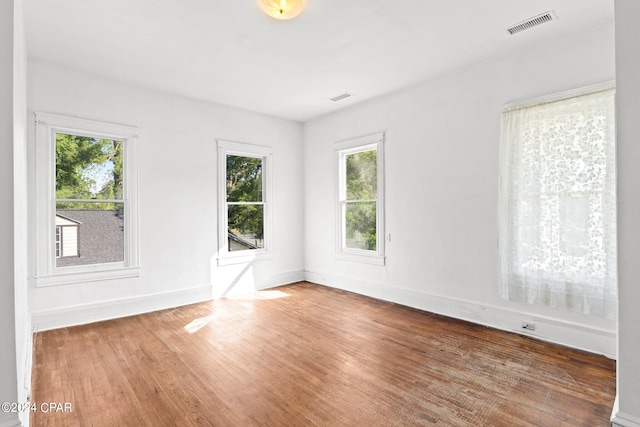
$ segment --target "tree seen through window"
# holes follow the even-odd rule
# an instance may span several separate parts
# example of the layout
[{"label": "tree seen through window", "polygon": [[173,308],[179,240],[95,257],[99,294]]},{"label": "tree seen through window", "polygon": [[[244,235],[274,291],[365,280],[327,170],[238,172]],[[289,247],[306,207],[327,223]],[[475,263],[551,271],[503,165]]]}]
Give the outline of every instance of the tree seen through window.
[{"label": "tree seen through window", "polygon": [[247,250],[264,248],[264,218],[265,210],[263,192],[263,158],[234,155],[226,155],[226,195],[228,222],[228,239],[229,251]]},{"label": "tree seen through window", "polygon": [[377,196],[378,192],[377,185],[377,149],[345,155],[346,169],[346,187],[345,218],[346,248],[376,251],[377,229],[376,213],[377,209]]}]

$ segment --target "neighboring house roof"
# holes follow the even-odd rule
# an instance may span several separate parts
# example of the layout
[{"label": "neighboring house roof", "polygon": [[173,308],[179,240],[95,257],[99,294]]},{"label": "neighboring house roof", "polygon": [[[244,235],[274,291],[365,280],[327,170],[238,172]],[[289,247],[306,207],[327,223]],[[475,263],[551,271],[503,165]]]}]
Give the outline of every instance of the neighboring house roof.
[{"label": "neighboring house roof", "polygon": [[55,225],[58,226],[72,226],[81,224],[80,222],[57,213],[56,216]]},{"label": "neighboring house roof", "polygon": [[259,248],[255,245],[239,237],[239,236],[232,232],[228,231],[228,237],[229,241],[237,244],[235,249],[257,249]]},{"label": "neighboring house roof", "polygon": [[57,267],[95,264],[113,262],[120,262],[124,260],[124,217],[111,210],[64,210],[58,209],[55,216],[78,224],[78,237],[79,257],[61,258],[57,260]]}]

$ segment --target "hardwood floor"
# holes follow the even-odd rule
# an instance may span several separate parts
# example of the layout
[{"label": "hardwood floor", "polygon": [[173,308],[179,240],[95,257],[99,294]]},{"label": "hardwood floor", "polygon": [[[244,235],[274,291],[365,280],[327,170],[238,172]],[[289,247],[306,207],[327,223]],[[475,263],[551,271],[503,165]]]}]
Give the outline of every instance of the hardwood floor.
[{"label": "hardwood floor", "polygon": [[38,333],[35,339],[32,401],[39,407],[42,402],[71,403],[71,412],[31,412],[31,426],[306,426],[376,426],[435,425],[446,426],[607,426],[615,394],[615,362],[607,358],[332,289],[300,282],[240,299],[225,299],[111,321]]}]

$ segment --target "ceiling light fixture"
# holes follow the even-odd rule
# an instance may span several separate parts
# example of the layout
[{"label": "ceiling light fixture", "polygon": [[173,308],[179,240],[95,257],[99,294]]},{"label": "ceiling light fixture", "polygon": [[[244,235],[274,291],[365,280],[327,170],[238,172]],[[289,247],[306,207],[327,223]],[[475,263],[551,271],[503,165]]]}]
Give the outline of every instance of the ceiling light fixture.
[{"label": "ceiling light fixture", "polygon": [[302,10],[304,5],[304,0],[259,0],[259,5],[264,12],[275,19],[286,20],[296,17]]}]

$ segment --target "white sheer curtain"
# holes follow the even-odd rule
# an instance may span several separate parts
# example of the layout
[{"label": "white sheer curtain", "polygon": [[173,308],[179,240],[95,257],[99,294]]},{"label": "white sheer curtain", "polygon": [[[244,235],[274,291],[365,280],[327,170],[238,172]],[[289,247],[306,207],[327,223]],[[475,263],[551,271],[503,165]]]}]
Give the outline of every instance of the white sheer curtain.
[{"label": "white sheer curtain", "polygon": [[500,296],[509,300],[567,308],[587,314],[615,319],[617,310],[615,143],[614,89],[601,89],[559,100],[527,104],[506,109],[502,112],[500,195]]}]

